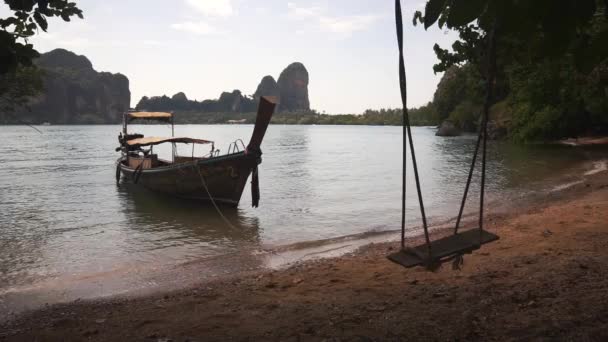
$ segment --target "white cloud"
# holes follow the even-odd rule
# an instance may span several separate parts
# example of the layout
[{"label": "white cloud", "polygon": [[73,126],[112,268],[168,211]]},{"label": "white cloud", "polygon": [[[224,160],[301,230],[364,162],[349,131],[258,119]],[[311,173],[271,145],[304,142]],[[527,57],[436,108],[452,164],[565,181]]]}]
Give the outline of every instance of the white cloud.
[{"label": "white cloud", "polygon": [[301,7],[292,2],[287,3],[288,11],[288,16],[294,20],[311,22],[318,29],[327,32],[348,36],[354,32],[367,29],[377,21],[380,17],[377,15],[362,15],[340,16],[332,16],[327,14],[325,9],[317,6],[305,7]]},{"label": "white cloud", "polygon": [[207,16],[226,17],[230,16],[234,13],[232,5],[230,0],[186,0],[186,2],[189,6]]},{"label": "white cloud", "polygon": [[323,28],[328,31],[335,33],[350,34],[356,31],[364,30],[370,27],[379,17],[375,15],[363,15],[361,16],[356,16],[334,17],[324,16],[319,18],[320,23]]},{"label": "white cloud", "polygon": [[208,35],[217,33],[216,29],[207,23],[202,21],[186,21],[188,22],[176,23],[171,25],[171,29],[172,28],[179,31],[187,32],[199,35]]},{"label": "white cloud", "polygon": [[292,18],[296,19],[301,20],[313,17],[319,17],[323,11],[323,9],[319,7],[315,6],[311,7],[298,7],[294,2],[290,2],[287,4],[288,8],[288,15]]}]

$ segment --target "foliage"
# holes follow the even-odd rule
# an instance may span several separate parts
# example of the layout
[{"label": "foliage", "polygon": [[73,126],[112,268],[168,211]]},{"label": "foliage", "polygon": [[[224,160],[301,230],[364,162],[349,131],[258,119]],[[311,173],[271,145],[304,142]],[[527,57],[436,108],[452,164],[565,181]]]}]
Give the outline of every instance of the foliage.
[{"label": "foliage", "polygon": [[73,15],[83,18],[81,10],[77,8],[75,3],[68,0],[3,0],[13,14],[6,18],[0,18],[0,106],[3,112],[12,112],[16,107],[25,105],[28,98],[38,93],[42,88],[41,72],[37,71],[32,61],[40,55],[34,48],[32,44],[28,43],[28,39],[36,34],[39,28],[46,32],[48,28],[48,17],[59,17],[68,22]]},{"label": "foliage", "polygon": [[482,109],[482,105],[473,102],[469,100],[464,100],[458,104],[450,114],[449,119],[456,125],[460,127],[466,131],[472,132],[476,131],[477,127],[477,123],[481,115]]},{"label": "foliage", "polygon": [[[43,87],[42,76],[42,72],[38,69],[34,67],[20,67],[14,71],[0,76],[0,113],[11,113],[17,107],[25,105],[28,97],[40,91]],[[3,122],[7,120],[7,118],[3,118]]]},{"label": "foliage", "polygon": [[[313,110],[308,111],[277,113],[273,116],[271,124],[304,125],[401,125],[402,115],[402,109],[381,109],[379,110],[366,110],[362,115],[348,114],[340,114],[334,115],[320,114]],[[256,115],[255,112],[209,112],[187,111],[176,111],[175,116],[175,122],[179,124],[224,124],[231,120],[240,120],[245,119],[245,123],[250,124],[254,123]],[[417,108],[409,109],[411,124],[417,126],[436,125],[437,121],[433,119],[436,115],[433,108],[430,104]]]},{"label": "foliage", "polygon": [[75,3],[68,0],[4,0],[5,3],[13,13],[11,17],[0,19],[0,74],[14,71],[20,66],[32,66],[33,59],[39,56],[38,52],[34,48],[32,44],[27,43],[27,39],[35,35],[39,28],[46,32],[48,25],[47,17],[60,17],[65,21],[70,21],[70,18],[75,15],[83,19],[82,11],[76,7]]},{"label": "foliage", "polygon": [[445,72],[433,102],[441,118],[450,118],[461,126],[476,123],[479,117],[475,115],[483,99],[483,76],[487,71],[486,58],[488,35],[494,29],[496,44],[496,79],[493,103],[506,103],[512,115],[508,128],[513,139],[525,141],[543,139],[552,139],[581,134],[589,134],[608,129],[608,82],[606,67],[608,63],[608,31],[606,1],[586,0],[565,0],[561,1],[541,0],[529,1],[507,0],[473,1],[453,0],[429,0],[426,5],[424,15],[419,12],[414,15],[414,24],[421,23],[427,28],[436,23],[440,26],[458,31],[460,39],[452,45],[451,51],[435,45],[434,49],[439,61],[434,67],[435,72]]},{"label": "foliage", "polygon": [[465,100],[471,102],[476,105],[480,105],[483,97],[483,81],[478,71],[471,64],[467,64],[462,67],[454,65],[447,70],[439,83],[433,98],[433,104],[437,111],[439,122],[448,119],[459,103]]}]

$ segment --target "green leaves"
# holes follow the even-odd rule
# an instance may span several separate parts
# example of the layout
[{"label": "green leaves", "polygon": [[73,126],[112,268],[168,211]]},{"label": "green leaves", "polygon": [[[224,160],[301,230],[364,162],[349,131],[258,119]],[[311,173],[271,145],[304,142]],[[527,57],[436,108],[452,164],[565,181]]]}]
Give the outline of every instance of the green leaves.
[{"label": "green leaves", "polygon": [[0,19],[0,27],[4,29],[8,27],[8,26],[20,24],[18,19],[13,17],[10,17],[5,19]]},{"label": "green leaves", "polygon": [[423,23],[424,21],[424,19],[421,12],[419,11],[415,11],[412,21],[413,21],[413,25],[416,26],[418,22]]},{"label": "green leaves", "polygon": [[33,16],[34,19],[38,25],[42,30],[46,32],[48,27],[48,24],[45,18],[40,12],[36,11]]},{"label": "green leaves", "polygon": [[35,0],[7,0],[4,2],[8,4],[10,9],[14,11],[25,11],[27,12],[32,11],[34,6],[36,2]]},{"label": "green leaves", "polygon": [[429,0],[426,4],[425,8],[424,21],[424,26],[426,30],[435,23],[443,11],[446,4],[446,0]]},{"label": "green leaves", "polygon": [[447,19],[447,23],[448,27],[453,27],[464,26],[480,17],[488,5],[486,0],[453,0],[450,5],[449,10],[449,14]]},{"label": "green leaves", "polygon": [[68,0],[3,0],[13,12],[11,17],[0,19],[0,76],[8,72],[12,72],[20,66],[28,66],[32,65],[32,60],[38,56],[38,54],[32,45],[22,43],[21,40],[27,41],[28,38],[36,34],[39,29],[46,32],[48,28],[47,17],[59,17],[68,22],[72,16],[77,16],[83,18],[81,10],[77,7],[75,3]]},{"label": "green leaves", "polygon": [[415,13],[413,20],[415,25],[417,21],[424,22],[425,30],[437,22],[440,28],[446,25],[450,28],[453,28],[466,25],[480,17],[485,11],[488,5],[488,0],[430,0],[426,3],[424,17],[420,12]]}]

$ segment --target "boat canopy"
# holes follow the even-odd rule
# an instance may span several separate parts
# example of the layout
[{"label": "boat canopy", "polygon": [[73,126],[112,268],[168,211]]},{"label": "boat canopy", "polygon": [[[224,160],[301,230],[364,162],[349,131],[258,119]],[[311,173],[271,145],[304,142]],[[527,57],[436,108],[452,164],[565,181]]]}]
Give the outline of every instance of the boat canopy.
[{"label": "boat canopy", "polygon": [[164,112],[128,112],[127,116],[129,120],[140,119],[157,120],[168,121],[172,118],[173,114],[172,113]]},{"label": "boat canopy", "polygon": [[208,144],[214,142],[202,139],[197,139],[185,137],[146,137],[142,138],[133,139],[126,142],[129,146],[136,147],[156,145],[169,142],[170,143],[182,143],[189,144],[187,143],[198,144]]}]

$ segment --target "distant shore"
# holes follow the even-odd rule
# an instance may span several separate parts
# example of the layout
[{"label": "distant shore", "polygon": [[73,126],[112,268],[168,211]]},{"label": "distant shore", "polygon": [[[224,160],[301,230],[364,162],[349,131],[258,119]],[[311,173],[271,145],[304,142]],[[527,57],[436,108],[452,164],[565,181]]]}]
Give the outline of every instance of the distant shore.
[{"label": "distant shore", "polygon": [[170,339],[174,341],[240,339],[247,337],[256,340],[321,340],[333,337],[349,339],[418,339],[422,340],[469,339],[489,340],[542,338],[602,340],[608,336],[607,312],[608,270],[608,170],[597,169],[580,182],[560,191],[558,195],[546,197],[519,213],[492,216],[488,221],[488,229],[500,235],[500,240],[464,257],[464,270],[454,272],[447,264],[435,274],[421,269],[405,269],[386,260],[386,255],[399,247],[395,242],[371,244],[343,257],[302,262],[284,270],[248,274],[202,283],[188,289],[155,294],[137,298],[82,301],[51,306],[24,315],[0,328],[0,341],[85,339],[97,341],[114,340]]}]

